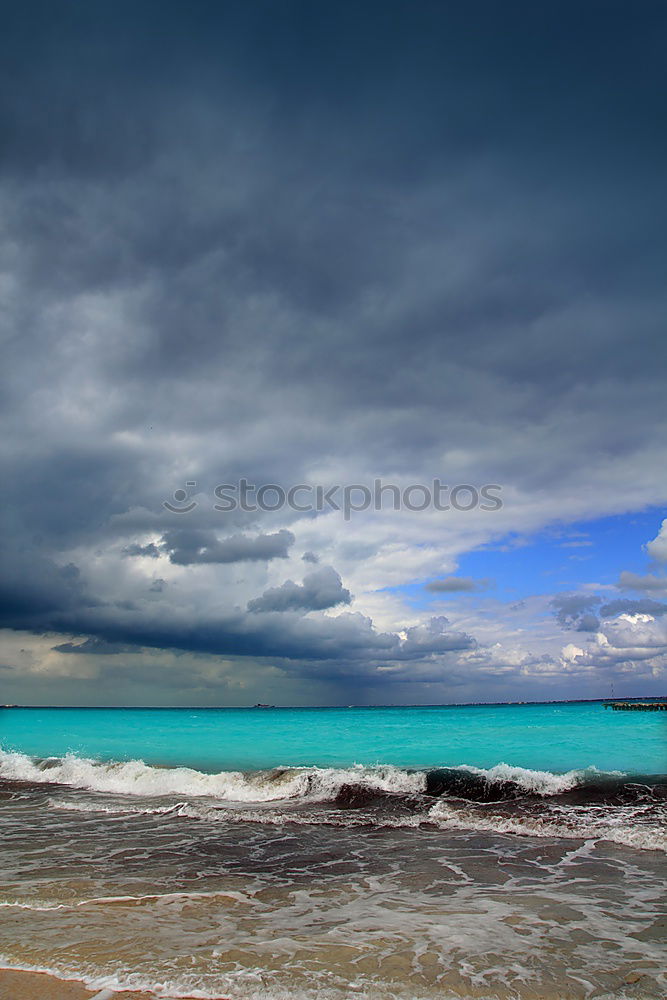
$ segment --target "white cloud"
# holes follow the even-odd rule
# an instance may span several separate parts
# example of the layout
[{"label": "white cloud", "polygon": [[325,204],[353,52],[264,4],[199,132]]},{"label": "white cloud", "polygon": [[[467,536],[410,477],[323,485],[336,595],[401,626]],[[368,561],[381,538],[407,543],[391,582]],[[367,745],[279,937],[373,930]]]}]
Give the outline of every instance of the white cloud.
[{"label": "white cloud", "polygon": [[646,549],[649,555],[657,562],[667,562],[667,519],[664,519],[658,534],[656,538],[646,544]]}]

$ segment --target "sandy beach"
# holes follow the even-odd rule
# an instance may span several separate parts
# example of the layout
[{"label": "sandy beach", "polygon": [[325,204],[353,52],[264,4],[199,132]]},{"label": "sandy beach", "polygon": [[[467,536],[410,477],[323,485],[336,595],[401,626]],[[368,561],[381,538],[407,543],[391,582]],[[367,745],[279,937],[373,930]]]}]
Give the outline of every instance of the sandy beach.
[{"label": "sandy beach", "polygon": [[118,995],[106,990],[90,990],[81,982],[61,980],[46,974],[0,969],[0,1000],[94,1000],[102,1000],[115,995],[127,1000],[154,1000],[156,994],[144,992],[124,992]]}]

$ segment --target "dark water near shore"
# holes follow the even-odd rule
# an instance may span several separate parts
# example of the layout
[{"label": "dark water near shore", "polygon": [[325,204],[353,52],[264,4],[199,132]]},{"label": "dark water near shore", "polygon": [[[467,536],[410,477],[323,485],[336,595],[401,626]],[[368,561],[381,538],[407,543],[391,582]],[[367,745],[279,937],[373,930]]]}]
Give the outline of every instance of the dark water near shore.
[{"label": "dark water near shore", "polygon": [[[427,794],[378,792],[362,785],[344,784],[331,801],[273,801],[224,807],[213,799],[148,798],[18,781],[1,785],[0,836],[3,847],[0,950],[3,965],[48,970],[101,987],[151,988],[172,996],[263,998],[443,998],[450,997],[656,998],[665,994],[664,854],[660,851],[632,848],[594,837],[516,834],[466,827],[468,812],[485,814],[489,824],[520,822],[538,806],[531,797],[485,801]],[[581,791],[566,808],[609,810],[609,797],[627,801],[628,788],[616,784],[581,805]],[[658,809],[659,790],[654,788],[649,809]],[[460,828],[447,820],[453,810],[460,819]],[[635,800],[619,808],[645,808]]]}]

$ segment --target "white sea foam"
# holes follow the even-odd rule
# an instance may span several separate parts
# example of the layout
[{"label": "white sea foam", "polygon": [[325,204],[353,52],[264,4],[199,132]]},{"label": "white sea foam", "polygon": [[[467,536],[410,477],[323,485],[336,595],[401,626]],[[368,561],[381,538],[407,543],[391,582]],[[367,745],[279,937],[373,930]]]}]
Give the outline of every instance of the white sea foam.
[{"label": "white sea foam", "polygon": [[595,812],[584,807],[560,812],[550,811],[543,814],[517,814],[509,816],[478,809],[459,809],[441,798],[428,812],[428,818],[444,829],[453,830],[469,830],[526,836],[591,840],[606,840],[625,846],[646,850],[667,851],[667,830],[655,823],[640,824],[635,821],[634,809],[623,813],[621,807],[614,807],[614,812],[602,809]]},{"label": "white sea foam", "polygon": [[483,778],[490,783],[499,782],[511,782],[516,784],[527,792],[543,795],[555,795],[571,789],[591,778],[609,773],[614,775],[621,776],[623,772],[601,772],[593,766],[583,769],[573,770],[560,774],[539,770],[534,770],[500,763],[491,768],[484,769],[465,764],[458,765],[455,770],[467,772]]},{"label": "white sea foam", "polygon": [[410,772],[391,766],[336,768],[284,768],[248,773],[228,771],[211,774],[184,767],[170,768],[153,767],[140,760],[106,763],[71,755],[39,761],[22,753],[0,751],[0,778],[40,783],[56,783],[92,791],[151,797],[175,795],[193,797],[205,796],[232,802],[265,802],[301,798],[322,801],[333,798],[345,784],[362,784],[370,790],[398,793],[418,793],[425,789],[425,773]]},{"label": "white sea foam", "polygon": [[[363,766],[359,765],[344,768],[282,767],[257,772],[224,771],[212,774],[185,767],[156,767],[137,760],[122,762],[102,762],[70,754],[62,758],[36,759],[21,753],[0,750],[0,778],[42,783],[55,783],[94,791],[146,797],[170,796],[209,797],[232,802],[264,802],[302,798],[320,801],[334,798],[344,785],[360,785],[371,791],[407,794],[425,792],[427,772],[406,770],[392,765]],[[511,782],[528,792],[547,796],[556,795],[604,774],[593,767],[558,774],[499,763],[488,770],[463,763],[443,770],[469,773],[490,783]],[[622,772],[610,772],[617,777]]]},{"label": "white sea foam", "polygon": [[0,900],[0,908],[19,909],[37,912],[45,912],[61,910],[67,910],[98,905],[130,905],[169,900],[182,900],[190,902],[197,900],[227,899],[237,903],[251,904],[252,900],[247,894],[230,889],[222,891],[202,891],[147,893],[136,895],[129,894],[110,896],[97,896],[69,902],[54,902],[37,899],[25,900]]},{"label": "white sea foam", "polygon": [[[535,814],[504,815],[488,811],[490,806],[463,808],[442,797],[426,812],[402,816],[373,816],[373,826],[394,829],[405,829],[436,825],[445,830],[490,832],[523,836],[610,841],[623,845],[644,850],[667,851],[667,833],[663,824],[637,822],[636,810],[619,807],[602,807],[596,811],[585,807]],[[206,821],[224,821],[231,820],[268,826],[289,824],[305,826],[322,825],[348,827],[365,825],[368,821],[363,812],[325,811],[290,812],[273,809],[249,809],[247,805],[229,810],[193,803],[179,803],[175,806],[154,807],[124,804],[111,805],[98,802],[79,803],[69,800],[50,799],[50,808],[119,817],[130,815],[152,815],[177,816]]]},{"label": "white sea foam", "polygon": [[[336,768],[296,767],[246,773],[229,771],[211,774],[184,767],[171,768],[155,767],[138,760],[105,763],[72,755],[40,761],[20,753],[0,750],[0,778],[47,784],[60,784],[97,793],[108,793],[130,797],[130,801],[50,799],[51,808],[120,816],[129,814],[174,816],[203,820],[236,819],[249,822],[357,825],[365,819],[363,811],[334,813],[288,812],[267,808],[267,804],[285,802],[322,803],[333,800],[345,785],[353,785],[371,792],[418,794],[426,792],[427,773],[390,766]],[[402,827],[433,823],[447,829],[472,830],[545,837],[596,838],[643,849],[667,850],[667,837],[656,823],[635,822],[635,815],[630,808],[612,807],[597,810],[585,807],[547,808],[554,796],[606,775],[592,767],[558,774],[500,763],[488,770],[465,764],[445,770],[468,774],[492,784],[511,782],[527,792],[545,797],[545,812],[502,814],[487,806],[462,807],[455,788],[450,799],[446,792],[428,811],[406,816],[374,816],[378,825]],[[133,797],[144,799],[179,797],[177,802],[131,803]]]},{"label": "white sea foam", "polygon": [[[127,990],[144,991],[175,1000],[218,1000],[233,996],[240,1000],[315,1000],[349,1000],[350,992],[339,988],[281,986],[276,984],[266,985],[261,982],[260,976],[256,974],[257,984],[247,982],[252,977],[249,972],[245,982],[232,972],[228,974],[228,982],[213,991],[205,985],[197,986],[197,975],[176,977],[157,975],[153,978],[149,975],[133,973],[112,975],[91,973],[89,966],[76,967],[72,962],[65,968],[56,968],[45,965],[12,962],[0,953],[0,969],[44,974],[60,981],[83,983],[90,990],[110,991],[121,999]],[[433,991],[416,992],[397,983],[385,985],[381,992],[371,983],[367,989],[361,984],[351,986],[356,1000],[378,1000],[379,995],[388,1000],[431,1000]],[[441,988],[437,992],[439,1000],[459,1000],[460,995]],[[478,994],[479,1000],[495,1000],[491,995]]]},{"label": "white sea foam", "polygon": [[180,801],[174,804],[149,806],[145,804],[137,805],[122,801],[114,800],[107,802],[97,799],[89,801],[83,801],[71,798],[66,799],[50,798],[48,802],[49,807],[53,809],[85,813],[93,813],[121,817],[131,815],[143,815],[180,816],[195,818],[202,818],[216,811],[204,805],[196,806],[186,801]]}]

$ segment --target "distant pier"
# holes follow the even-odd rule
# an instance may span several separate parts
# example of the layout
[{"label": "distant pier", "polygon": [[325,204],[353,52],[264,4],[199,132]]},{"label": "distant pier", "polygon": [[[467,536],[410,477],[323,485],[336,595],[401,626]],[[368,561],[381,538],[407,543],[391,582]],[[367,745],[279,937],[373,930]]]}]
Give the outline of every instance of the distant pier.
[{"label": "distant pier", "polygon": [[604,704],[605,709],[610,707],[614,710],[623,711],[667,711],[667,700],[655,702],[609,702]]}]

